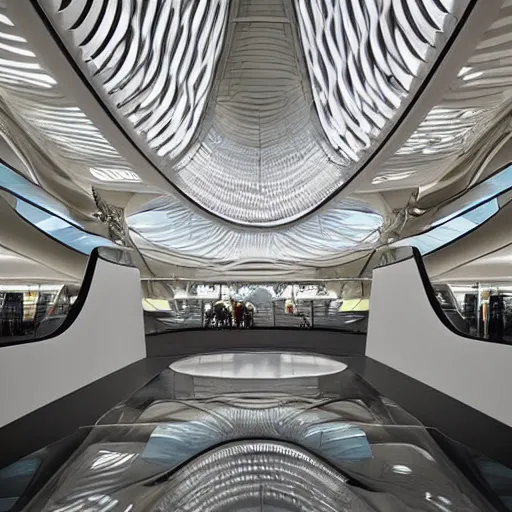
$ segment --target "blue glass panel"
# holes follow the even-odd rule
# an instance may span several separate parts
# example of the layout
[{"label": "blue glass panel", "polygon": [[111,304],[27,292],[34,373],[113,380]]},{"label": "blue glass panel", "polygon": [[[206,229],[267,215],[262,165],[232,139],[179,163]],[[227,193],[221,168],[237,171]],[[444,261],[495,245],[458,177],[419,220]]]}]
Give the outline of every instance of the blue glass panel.
[{"label": "blue glass panel", "polygon": [[29,202],[39,206],[56,215],[64,219],[71,224],[82,227],[77,221],[73,219],[71,214],[68,208],[50,195],[45,190],[29,181],[29,180],[13,171],[4,165],[0,164],[0,187],[11,192],[15,195]]},{"label": "blue glass panel", "polygon": [[[218,432],[204,421],[187,421],[180,423],[171,423],[156,427],[145,446],[142,455],[143,460],[163,465],[171,469],[187,461],[218,444],[240,438],[238,434]],[[365,433],[360,427],[341,422],[313,424],[303,432],[297,432],[300,445],[333,462],[338,463],[345,461],[358,461],[372,458],[372,451]],[[298,439],[290,439],[278,433],[280,428],[276,427],[276,438],[281,440],[298,442]]]},{"label": "blue glass panel", "polygon": [[111,246],[118,247],[113,242],[100,236],[88,233],[81,230],[62,219],[54,216],[24,201],[17,199],[16,210],[20,216],[50,236],[69,247],[87,255],[91,253],[94,248],[101,246]]},{"label": "blue glass panel", "polygon": [[480,183],[464,195],[461,199],[467,198],[467,201],[461,207],[452,213],[443,217],[434,223],[433,227],[438,226],[452,219],[461,215],[462,213],[467,212],[480,203],[486,202],[490,199],[499,195],[512,187],[512,165],[511,165],[490,178]]},{"label": "blue glass panel", "polygon": [[392,247],[401,246],[416,246],[422,254],[427,254],[441,247],[466,234],[483,223],[499,211],[499,206],[498,199],[495,198],[459,216],[450,220],[444,224],[434,228],[427,232],[401,240],[393,244]]},{"label": "blue glass panel", "polygon": [[0,495],[0,512],[9,512],[14,507],[29,485],[33,478],[41,463],[40,458],[27,458],[16,462],[0,470],[0,490],[2,491]]}]

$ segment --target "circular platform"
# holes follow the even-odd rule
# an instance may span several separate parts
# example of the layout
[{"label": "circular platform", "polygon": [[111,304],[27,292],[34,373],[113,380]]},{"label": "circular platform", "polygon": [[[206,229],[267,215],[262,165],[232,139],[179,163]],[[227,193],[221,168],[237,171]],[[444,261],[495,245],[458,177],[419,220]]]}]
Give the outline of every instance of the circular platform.
[{"label": "circular platform", "polygon": [[348,367],[344,364],[328,358],[304,354],[298,354],[271,352],[255,352],[253,353],[227,353],[203,355],[198,355],[180,360],[170,365],[170,369],[177,373],[198,377],[204,377],[228,379],[282,379],[316,377],[335,374],[343,371]]}]

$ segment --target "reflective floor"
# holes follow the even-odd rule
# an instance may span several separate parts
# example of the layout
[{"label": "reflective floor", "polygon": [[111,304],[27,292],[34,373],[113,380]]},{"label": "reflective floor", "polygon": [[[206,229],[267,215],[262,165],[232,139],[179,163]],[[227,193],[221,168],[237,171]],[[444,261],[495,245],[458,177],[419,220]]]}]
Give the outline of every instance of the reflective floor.
[{"label": "reflective floor", "polygon": [[322,357],[302,354],[272,353],[265,352],[260,354],[242,353],[233,353],[202,355],[187,358],[170,365],[170,369],[177,373],[184,373],[192,376],[215,377],[226,379],[279,379],[297,377],[314,377],[341,372],[348,367],[344,364],[334,360]]},{"label": "reflective floor", "polygon": [[[333,360],[300,354],[256,353],[233,353],[198,356],[177,362],[101,418],[96,426],[85,429],[74,439],[51,447],[0,472],[0,511],[25,510],[34,512],[245,511],[309,511],[314,512],[333,511],[476,511],[512,510],[512,471],[425,429],[416,419],[380,394],[343,364]],[[49,458],[57,470],[49,471]]]}]

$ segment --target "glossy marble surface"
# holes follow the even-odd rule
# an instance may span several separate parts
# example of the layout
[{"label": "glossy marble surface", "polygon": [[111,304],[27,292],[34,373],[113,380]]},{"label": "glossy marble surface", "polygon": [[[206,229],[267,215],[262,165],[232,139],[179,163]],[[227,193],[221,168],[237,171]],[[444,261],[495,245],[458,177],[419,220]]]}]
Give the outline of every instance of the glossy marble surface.
[{"label": "glossy marble surface", "polygon": [[[55,474],[34,470],[37,454],[18,467],[18,474],[32,470],[41,490],[23,510],[33,512],[252,511],[256,512],[325,511],[439,511],[443,512],[511,510],[512,472],[441,437],[434,437],[416,419],[379,393],[353,372],[337,362],[297,354],[290,357],[264,353],[260,354],[226,354],[216,357],[219,364],[225,360],[228,370],[237,356],[251,368],[268,366],[281,378],[269,378],[270,372],[231,372],[213,371],[213,359],[204,355],[208,371],[174,372],[174,364],[104,416],[69,449],[69,443]],[[55,461],[59,458],[59,447],[49,451]],[[307,370],[293,375],[293,361],[298,369]],[[181,367],[186,369],[193,359],[187,359]],[[0,489],[6,485],[0,473]]]}]

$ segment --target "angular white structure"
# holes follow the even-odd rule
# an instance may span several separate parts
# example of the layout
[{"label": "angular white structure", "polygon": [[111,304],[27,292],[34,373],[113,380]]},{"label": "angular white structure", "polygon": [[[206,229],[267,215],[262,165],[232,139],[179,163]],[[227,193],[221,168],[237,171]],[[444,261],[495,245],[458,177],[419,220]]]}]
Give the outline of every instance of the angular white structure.
[{"label": "angular white structure", "polygon": [[70,313],[58,330],[35,343],[30,340],[22,340],[1,347],[0,370],[0,401],[2,405],[0,416],[0,427],[5,425],[70,393],[146,357],[139,282],[140,276],[138,269],[108,261],[96,251],[90,258],[79,296]]}]

